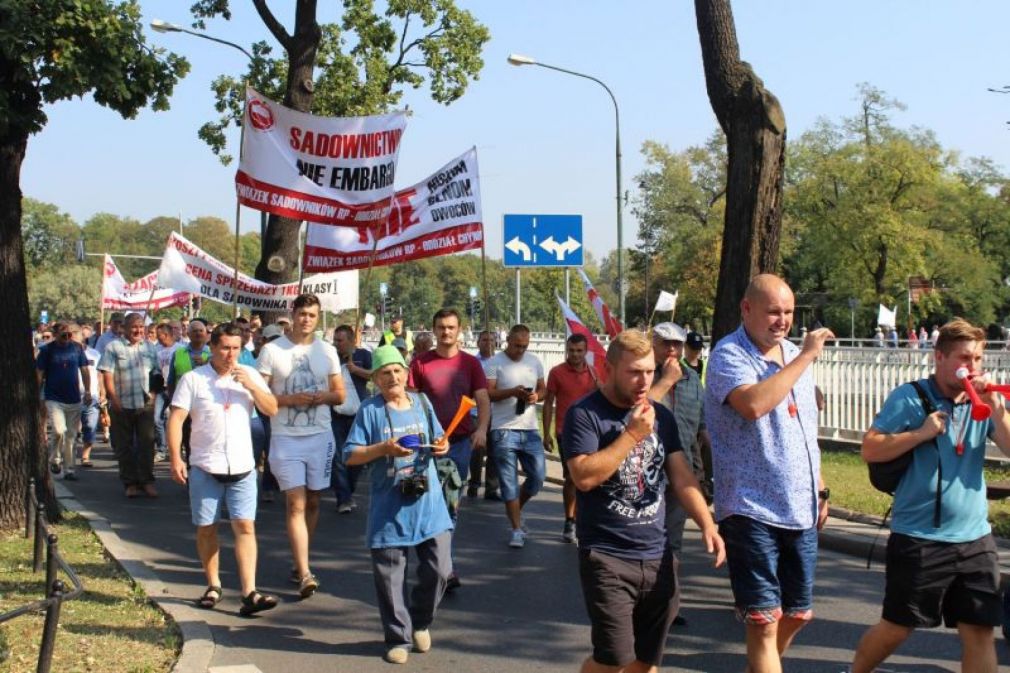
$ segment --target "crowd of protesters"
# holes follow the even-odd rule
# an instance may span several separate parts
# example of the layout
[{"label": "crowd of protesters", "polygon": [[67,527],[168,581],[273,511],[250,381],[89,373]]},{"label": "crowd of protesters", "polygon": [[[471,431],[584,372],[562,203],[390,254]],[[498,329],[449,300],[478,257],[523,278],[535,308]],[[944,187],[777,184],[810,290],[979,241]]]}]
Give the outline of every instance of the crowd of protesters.
[{"label": "crowd of protesters", "polygon": [[[291,556],[291,581],[304,601],[321,588],[311,568],[322,493],[333,488],[339,515],[357,512],[355,493],[362,477],[368,480],[367,540],[388,663],[401,663],[432,648],[432,626],[443,595],[464,585],[453,560],[453,533],[463,521],[464,495],[503,501],[508,546],[519,551],[529,541],[522,509],[544,486],[546,452],[558,451],[564,471],[562,541],[579,544],[578,567],[593,643],[582,672],[656,671],[672,625],[688,623],[679,612],[679,563],[685,519],[693,518],[715,566],[727,562],[736,613],[743,625],[749,672],[777,673],[793,639],[813,619],[817,534],[827,519],[830,491],[821,474],[817,432],[818,397],[811,368],[833,333],[824,327],[805,332],[798,346],[789,341],[794,309],[793,291],[776,275],[753,278],[741,303],[741,325],[704,355],[703,337],[672,322],[623,331],[610,341],[604,363],[592,357],[584,334],[568,335],[564,361],[548,371],[529,349],[530,329],[518,323],[501,335],[488,331],[476,335],[477,355],[464,351],[461,314],[448,307],[434,313],[431,333],[413,332],[397,319],[370,349],[352,325],[338,325],[329,342],[318,331],[321,307],[315,295],[298,296],[291,315],[265,325],[256,317],[213,325],[199,318],[146,324],[141,314],[113,315],[105,331],[65,321],[39,327],[36,365],[50,431],[49,467],[57,478],[77,480],[106,425],[126,498],[156,498],[154,463],[167,459],[173,480],[187,486],[206,588],[196,603],[212,610],[224,597],[219,571],[218,525],[226,509],[233,534],[241,588],[239,613],[246,616],[276,607],[278,598],[256,589],[256,506],[283,494]],[[859,643],[852,671],[870,673],[917,627],[957,626],[969,671],[996,671],[992,628],[1001,623],[995,549],[978,486],[986,435],[1010,450],[1010,422],[1002,397],[975,386],[994,410],[991,420],[969,428],[957,368],[979,371],[985,334],[961,320],[919,336],[936,350],[935,376],[893,392],[864,438],[863,455],[870,463],[915,455],[897,491],[882,619]],[[411,549],[417,560],[416,582],[408,592],[407,559]],[[945,496],[933,500],[933,484],[942,484]],[[966,451],[972,460],[947,459]]]}]

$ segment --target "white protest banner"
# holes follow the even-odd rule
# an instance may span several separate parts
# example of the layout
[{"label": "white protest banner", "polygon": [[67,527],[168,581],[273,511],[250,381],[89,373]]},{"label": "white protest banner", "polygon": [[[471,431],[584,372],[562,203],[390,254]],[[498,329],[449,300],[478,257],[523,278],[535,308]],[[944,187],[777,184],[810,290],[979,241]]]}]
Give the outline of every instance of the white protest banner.
[{"label": "white protest banner", "polygon": [[389,218],[380,226],[365,231],[309,224],[303,264],[306,271],[327,271],[337,269],[359,269],[368,267],[374,247],[376,266],[388,265],[421,258],[443,255],[480,248],[483,241],[483,232],[476,148],[472,148],[448,163],[426,179],[407,189],[397,191]]},{"label": "white protest banner", "polygon": [[251,208],[289,218],[349,227],[367,227],[388,217],[400,142],[406,123],[406,115],[402,112],[385,115],[341,118],[320,117],[286,108],[247,87],[241,160],[235,179],[239,202]]},{"label": "white protest banner", "polygon": [[126,282],[111,256],[105,254],[104,263],[102,298],[102,309],[143,311],[149,307],[154,310],[186,305],[189,298],[188,293],[171,289],[154,289],[159,286],[157,270],[131,283]]},{"label": "white protest banner", "polygon": [[[228,304],[234,304],[234,268],[212,257],[177,233],[172,233],[169,239],[159,272],[160,281],[212,300]],[[303,279],[302,292],[316,294],[324,310],[334,312],[357,308],[358,276],[356,271],[314,275]],[[299,293],[298,283],[275,285],[263,282],[239,273],[237,305],[249,310],[268,311],[290,311],[290,305]]]}]

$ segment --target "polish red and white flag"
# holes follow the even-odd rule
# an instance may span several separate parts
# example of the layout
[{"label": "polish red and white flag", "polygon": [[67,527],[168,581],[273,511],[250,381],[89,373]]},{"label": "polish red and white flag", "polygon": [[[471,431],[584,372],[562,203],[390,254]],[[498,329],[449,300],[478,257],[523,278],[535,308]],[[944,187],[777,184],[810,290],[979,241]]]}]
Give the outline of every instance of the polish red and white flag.
[{"label": "polish red and white flag", "polygon": [[556,297],[562,312],[566,326],[566,338],[574,334],[581,334],[587,339],[587,363],[595,371],[597,379],[601,383],[606,381],[607,376],[606,365],[606,350],[595,336],[565,301],[556,293]]},{"label": "polish red and white flag", "polygon": [[594,309],[599,320],[605,331],[611,339],[622,331],[623,327],[618,319],[612,315],[607,305],[603,300],[584,271],[580,268],[578,270],[589,300]]}]

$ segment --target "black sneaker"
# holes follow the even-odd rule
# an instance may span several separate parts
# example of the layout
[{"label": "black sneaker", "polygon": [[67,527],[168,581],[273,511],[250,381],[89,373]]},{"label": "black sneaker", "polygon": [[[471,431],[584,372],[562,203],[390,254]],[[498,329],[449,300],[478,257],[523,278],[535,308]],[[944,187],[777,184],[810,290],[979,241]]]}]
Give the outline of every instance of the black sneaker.
[{"label": "black sneaker", "polygon": [[495,491],[485,491],[484,498],[485,500],[502,502],[502,499],[499,493]]},{"label": "black sneaker", "polygon": [[447,592],[451,592],[455,590],[461,586],[461,582],[459,578],[457,573],[453,571],[447,580],[446,589]]},{"label": "black sneaker", "polygon": [[64,475],[63,480],[66,481],[76,481],[79,479],[78,478],[74,472],[69,472],[69,471]]},{"label": "black sneaker", "polygon": [[60,474],[62,470],[62,466],[57,463],[52,463],[50,466],[50,470],[52,474],[56,475]]}]

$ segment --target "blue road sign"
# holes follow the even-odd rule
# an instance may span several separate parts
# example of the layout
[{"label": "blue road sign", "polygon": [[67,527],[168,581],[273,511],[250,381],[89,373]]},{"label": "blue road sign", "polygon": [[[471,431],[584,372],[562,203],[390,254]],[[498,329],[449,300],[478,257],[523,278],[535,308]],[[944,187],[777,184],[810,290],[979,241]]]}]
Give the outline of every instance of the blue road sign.
[{"label": "blue road sign", "polygon": [[562,267],[583,265],[582,223],[582,215],[538,215],[506,214],[503,218],[503,239],[504,243],[503,262],[505,267]]}]

